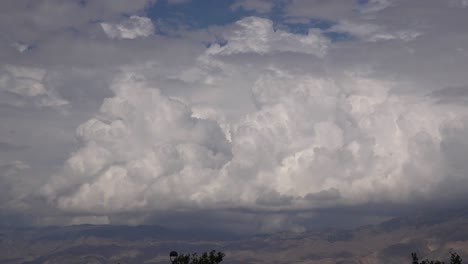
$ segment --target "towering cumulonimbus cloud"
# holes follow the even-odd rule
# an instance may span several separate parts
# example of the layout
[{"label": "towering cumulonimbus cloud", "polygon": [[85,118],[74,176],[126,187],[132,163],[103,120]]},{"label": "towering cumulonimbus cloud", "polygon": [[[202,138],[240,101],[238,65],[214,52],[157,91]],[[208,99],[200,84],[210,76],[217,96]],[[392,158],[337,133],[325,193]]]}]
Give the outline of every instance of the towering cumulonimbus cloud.
[{"label": "towering cumulonimbus cloud", "polygon": [[[171,80],[204,95],[197,98],[169,96],[171,91],[146,78],[139,72],[143,66],[125,69],[111,84],[112,96],[105,99],[98,113],[79,127],[76,133],[80,146],[67,160],[61,172],[49,179],[40,191],[55,208],[80,218],[76,222],[94,219],[107,223],[109,219],[99,217],[130,213],[143,215],[149,212],[159,214],[180,210],[185,211],[242,209],[263,212],[276,212],[362,205],[373,203],[406,204],[463,197],[463,189],[468,186],[465,175],[468,170],[463,159],[468,153],[468,148],[463,139],[468,135],[467,124],[468,111],[464,105],[441,103],[436,97],[439,93],[401,93],[401,87],[416,84],[390,78],[380,78],[366,63],[341,63],[337,57],[339,46],[322,35],[326,32],[312,31],[305,35],[294,34],[274,28],[273,21],[249,16],[229,27],[222,36],[226,43],[211,45],[190,65],[164,70],[170,73]],[[392,30],[390,36],[385,27],[342,22],[329,29],[349,33],[360,39],[359,45],[373,48],[381,42],[410,46],[427,34],[416,31]],[[219,105],[219,98],[243,104],[249,100],[249,109],[237,112]],[[370,1],[379,4],[372,12],[379,12],[390,6],[387,1]],[[288,219],[279,213],[279,223],[269,223],[275,228]],[[236,91],[243,96],[230,98]]]},{"label": "towering cumulonimbus cloud", "polygon": [[136,74],[127,74],[116,80],[112,87],[116,96],[105,100],[97,117],[89,120],[78,128],[78,137],[85,145],[68,159],[64,173],[44,188],[44,192],[50,195],[57,195],[57,205],[64,210],[79,210],[95,212],[122,212],[148,208],[164,209],[179,203],[184,204],[189,201],[196,201],[198,196],[212,191],[209,184],[217,176],[217,172],[231,157],[229,144],[218,124],[213,121],[194,118],[188,106],[178,100],[166,97],[156,88],[149,86]]},{"label": "towering cumulonimbus cloud", "polygon": [[452,140],[446,131],[454,129],[460,133],[466,133],[461,125],[466,117],[466,110],[458,109],[456,116],[444,105],[435,105],[428,99],[395,96],[388,93],[394,84],[367,78],[358,74],[349,74],[340,81],[293,75],[277,69],[260,77],[253,89],[254,96],[260,107],[259,111],[249,114],[237,124],[232,132],[234,161],[230,164],[232,177],[245,173],[251,185],[265,188],[286,198],[291,197],[288,206],[310,207],[334,204],[355,204],[387,201],[409,203],[419,195],[427,198],[433,196],[442,182],[450,181],[450,177],[459,178],[464,175],[454,173],[441,148],[445,142]]},{"label": "towering cumulonimbus cloud", "polygon": [[43,191],[61,210],[91,214],[108,214],[149,210],[163,211],[172,208],[200,209],[240,207],[276,210],[280,208],[299,209],[343,205],[354,205],[372,202],[389,202],[404,203],[421,198],[429,198],[435,195],[444,181],[457,180],[464,175],[457,173],[464,165],[459,162],[455,164],[452,155],[463,155],[468,149],[461,146],[456,151],[445,146],[467,133],[463,123],[467,112],[461,108],[455,114],[444,105],[437,105],[429,98],[402,97],[388,93],[395,83],[376,80],[357,73],[348,73],[337,80],[293,74],[281,69],[273,68],[261,74],[251,90],[259,109],[230,124],[230,142],[217,122],[210,120],[195,118],[189,106],[179,100],[167,97],[136,74],[128,73],[117,79],[112,86],[115,96],[104,101],[99,114],[79,127],[78,136],[83,146],[68,159],[64,171],[46,186]]}]

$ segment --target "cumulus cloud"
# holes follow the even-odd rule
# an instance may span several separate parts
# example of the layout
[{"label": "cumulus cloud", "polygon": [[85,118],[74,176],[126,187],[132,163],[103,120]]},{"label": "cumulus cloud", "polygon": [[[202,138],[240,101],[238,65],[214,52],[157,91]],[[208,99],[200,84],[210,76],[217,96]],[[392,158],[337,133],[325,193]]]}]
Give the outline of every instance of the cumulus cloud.
[{"label": "cumulus cloud", "polygon": [[101,108],[100,115],[84,123],[78,130],[78,135],[85,146],[74,154],[67,162],[65,172],[44,189],[50,195],[58,195],[57,200],[58,206],[64,210],[80,210],[96,212],[111,212],[132,211],[136,209],[151,208],[166,209],[175,204],[196,201],[205,194],[213,191],[210,185],[219,170],[229,159],[231,154],[229,145],[221,129],[216,122],[193,117],[190,109],[179,100],[166,97],[157,88],[151,87],[134,74],[127,74],[114,82],[112,89],[117,96],[105,100]]},{"label": "cumulus cloud", "polygon": [[40,40],[47,39],[52,34],[60,34],[72,28],[78,31],[85,31],[89,24],[98,21],[111,21],[121,17],[122,14],[132,14],[137,13],[155,1],[153,0],[136,0],[131,2],[123,0],[83,1],[41,0],[31,3],[27,0],[12,1],[14,2],[3,3],[0,12],[0,29],[2,32],[2,38],[6,38],[16,42],[23,42],[33,44]]},{"label": "cumulus cloud", "polygon": [[[437,147],[446,136],[440,133],[446,127],[457,127],[466,115],[466,111],[457,118],[452,116],[442,107],[435,107],[429,102],[421,101],[415,104],[412,98],[393,96],[388,93],[393,85],[354,74],[345,77],[340,83],[330,80],[291,75],[282,71],[261,76],[254,87],[254,94],[261,107],[259,112],[248,115],[232,133],[234,159],[237,164],[235,175],[246,171],[257,176],[251,184],[257,183],[263,187],[267,186],[281,194],[296,197],[320,197],[320,193],[332,190],[337,195],[329,196],[339,203],[364,203],[380,199],[397,202],[406,202],[412,199],[412,194],[422,191],[424,195],[430,196],[438,184],[447,179],[451,167],[443,165],[443,157],[436,157]],[[443,172],[435,170],[437,164],[444,167]],[[417,169],[408,173],[409,168],[413,169],[414,164],[418,164]],[[434,169],[433,174],[427,171],[427,165]],[[419,148],[431,148],[432,154]],[[313,203],[321,204],[322,200],[317,198]],[[412,153],[421,151],[420,158]]]},{"label": "cumulus cloud", "polygon": [[116,39],[133,39],[141,37],[147,37],[153,34],[155,29],[153,24],[150,18],[133,15],[127,19],[117,24],[105,23],[100,24],[102,28],[109,38]]},{"label": "cumulus cloud", "polygon": [[45,81],[47,71],[39,68],[21,67],[10,65],[5,65],[0,68],[0,92],[12,94],[18,97],[8,97],[3,103],[19,106],[28,105],[28,100],[32,100],[32,104],[39,106],[54,107],[60,107],[68,104],[68,102],[62,98],[55,90],[46,87],[44,83]]},{"label": "cumulus cloud", "polygon": [[455,157],[466,153],[467,147],[453,148],[449,146],[468,131],[463,126],[467,110],[461,107],[455,115],[443,105],[434,105],[431,100],[397,96],[389,93],[394,83],[376,80],[357,73],[346,73],[340,80],[293,74],[283,69],[273,68],[260,75],[252,89],[253,96],[259,108],[231,124],[231,141],[227,140],[220,126],[215,121],[195,118],[189,106],[167,97],[134,74],[127,74],[116,80],[112,88],[116,95],[104,101],[99,115],[80,126],[77,133],[84,146],[70,157],[62,174],[57,176],[43,189],[43,193],[63,211],[91,214],[110,214],[151,210],[163,211],[173,207],[192,209],[209,208],[225,209],[231,207],[260,208],[264,210],[317,208],[340,205],[357,205],[372,202],[408,203],[416,199],[429,199],[436,194],[444,181],[459,179],[464,168],[463,162],[457,163]]},{"label": "cumulus cloud", "polygon": [[[170,79],[195,88],[199,101],[194,103],[193,97],[178,98],[169,96],[166,91],[140,74],[143,67],[127,67],[111,86],[113,96],[105,99],[98,113],[78,128],[77,135],[81,147],[71,154],[61,172],[50,178],[40,191],[51,204],[63,212],[82,216],[74,222],[93,221],[112,222],[112,215],[131,213],[144,215],[148,212],[163,214],[174,208],[187,211],[238,208],[263,212],[291,211],[377,203],[409,204],[438,198],[449,199],[460,196],[463,188],[445,196],[441,195],[449,183],[468,187],[463,178],[465,166],[461,159],[468,151],[463,144],[456,144],[466,133],[467,108],[460,104],[440,104],[434,96],[394,92],[407,83],[390,78],[379,78],[372,69],[332,65],[330,70],[324,60],[337,46],[315,31],[300,35],[274,29],[272,21],[250,16],[224,29],[225,45],[211,45],[190,65],[171,70]],[[286,225],[295,230],[302,230],[287,215],[279,214],[263,223],[262,230],[276,230]],[[345,29],[370,42],[383,28],[369,25],[354,25]],[[248,99],[252,106],[234,114],[219,104],[220,94],[238,103]],[[233,91],[247,96],[232,97]],[[345,27],[343,22],[333,28]]]},{"label": "cumulus cloud", "polygon": [[236,28],[225,37],[227,44],[222,46],[218,44],[211,46],[207,53],[212,55],[216,54],[223,55],[227,55],[245,53],[252,53],[263,54],[271,52],[296,52],[316,55],[322,58],[326,53],[329,41],[325,37],[321,36],[318,32],[310,31],[308,35],[298,35],[279,30],[274,30],[272,20],[255,17],[249,17],[236,22]]},{"label": "cumulus cloud", "polygon": [[19,67],[9,66],[5,66],[3,70],[2,81],[2,86],[3,90],[11,92],[19,95],[28,96],[35,96],[45,94],[46,90],[43,84],[41,83],[47,71],[40,69],[31,69]]},{"label": "cumulus cloud", "polygon": [[[372,0],[365,3],[353,1],[286,1],[274,8],[283,8],[283,18],[275,21],[257,17],[240,18],[233,24],[193,30],[180,29],[175,37],[153,36],[154,26],[142,9],[149,1],[110,1],[58,2],[50,7],[64,12],[51,12],[41,0],[25,9],[18,0],[0,10],[1,28],[0,56],[7,61],[0,69],[0,94],[2,126],[0,130],[1,155],[11,161],[0,164],[1,199],[4,210],[40,208],[41,223],[154,223],[160,219],[190,225],[186,219],[203,219],[209,214],[218,217],[220,225],[240,227],[238,223],[259,223],[256,230],[273,231],[286,227],[299,231],[313,218],[328,219],[319,215],[325,210],[378,204],[383,206],[444,202],[465,198],[468,147],[463,143],[468,133],[465,98],[466,78],[466,57],[462,49],[468,42],[462,22],[467,18],[461,1],[425,0],[420,12],[414,12],[417,1]],[[327,29],[310,29],[307,34],[295,34],[285,30],[284,21],[309,21],[326,18]],[[271,5],[263,1],[239,1],[233,7],[267,13]],[[70,118],[57,117],[56,111],[15,106],[60,106],[68,103],[72,105]],[[333,39],[332,32],[350,34],[353,38],[342,40]],[[12,48],[11,43],[28,43],[28,48],[20,47]],[[52,142],[66,142],[67,146],[54,147]],[[122,13],[137,14],[120,21]],[[50,20],[49,13],[60,14]],[[76,142],[71,134],[76,128]],[[201,43],[212,43],[208,48]],[[7,28],[10,24],[22,26]]]},{"label": "cumulus cloud", "polygon": [[374,42],[384,41],[389,40],[395,40],[410,41],[422,35],[422,33],[417,31],[411,30],[401,30],[391,31],[387,30],[381,26],[373,24],[365,23],[360,24],[347,21],[342,21],[336,25],[332,26],[328,31],[333,32],[348,33],[355,37],[365,41]]}]

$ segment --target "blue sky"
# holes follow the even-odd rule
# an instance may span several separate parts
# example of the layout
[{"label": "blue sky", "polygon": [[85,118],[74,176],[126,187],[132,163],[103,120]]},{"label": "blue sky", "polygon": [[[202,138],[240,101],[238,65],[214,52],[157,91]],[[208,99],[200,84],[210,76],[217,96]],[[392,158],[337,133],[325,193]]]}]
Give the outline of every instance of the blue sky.
[{"label": "blue sky", "polygon": [[229,0],[221,1],[211,0],[189,1],[185,3],[171,4],[166,0],[157,2],[147,10],[148,17],[155,21],[162,20],[170,24],[175,27],[185,26],[194,29],[206,28],[213,25],[224,25],[232,23],[243,17],[254,14],[254,12],[249,12],[241,9],[235,10],[231,10],[231,5],[234,4],[234,0]]},{"label": "blue sky", "polygon": [[[311,17],[301,23],[289,21],[284,12],[284,8],[287,3],[283,1],[276,2],[270,12],[261,14],[252,10],[247,10],[243,8],[231,8],[237,2],[234,0],[208,0],[188,1],[176,4],[168,2],[168,0],[162,0],[155,3],[146,10],[147,16],[153,20],[155,24],[162,24],[172,30],[176,30],[181,28],[192,29],[205,29],[211,26],[222,26],[230,24],[243,18],[249,16],[257,16],[267,18],[273,21],[276,26],[297,34],[308,34],[310,29],[314,29],[326,30],[337,23],[334,21],[324,19]],[[333,41],[340,41],[349,39],[351,35],[341,32],[327,32],[326,35]],[[156,28],[158,34],[166,34],[165,30]],[[361,0],[359,4],[365,4]]]}]

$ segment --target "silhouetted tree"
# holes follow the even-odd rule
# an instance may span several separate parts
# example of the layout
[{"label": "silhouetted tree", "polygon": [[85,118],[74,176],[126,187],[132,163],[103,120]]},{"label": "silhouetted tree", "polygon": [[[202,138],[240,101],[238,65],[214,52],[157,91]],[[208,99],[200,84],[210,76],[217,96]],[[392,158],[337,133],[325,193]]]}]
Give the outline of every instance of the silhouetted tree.
[{"label": "silhouetted tree", "polygon": [[221,252],[217,252],[214,250],[208,253],[206,252],[199,256],[197,253],[189,254],[182,254],[177,257],[173,263],[178,264],[217,264],[221,262],[222,262],[223,258],[224,258],[225,254]]},{"label": "silhouetted tree", "polygon": [[[445,264],[445,262],[437,260],[429,260],[427,259],[420,262],[416,253],[411,253],[412,260],[412,264]],[[450,252],[451,256],[450,257],[450,264],[462,264],[462,259],[458,254],[454,252]]]},{"label": "silhouetted tree", "polygon": [[412,259],[412,264],[419,264],[419,260],[416,253],[411,253]]},{"label": "silhouetted tree", "polygon": [[454,252],[450,252],[451,256],[450,259],[452,264],[462,264],[462,259],[458,254]]}]

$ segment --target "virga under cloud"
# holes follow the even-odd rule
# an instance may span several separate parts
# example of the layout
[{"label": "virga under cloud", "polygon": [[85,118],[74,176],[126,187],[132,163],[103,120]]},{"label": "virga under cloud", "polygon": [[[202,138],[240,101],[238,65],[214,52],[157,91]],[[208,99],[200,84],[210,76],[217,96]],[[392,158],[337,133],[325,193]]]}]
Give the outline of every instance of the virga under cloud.
[{"label": "virga under cloud", "polygon": [[[244,9],[254,13],[232,24],[192,30],[179,28],[176,36],[159,36],[154,32],[157,19],[144,16],[145,2],[129,17],[103,16],[100,23],[79,21],[80,40],[98,48],[103,42],[118,53],[135,54],[133,61],[113,57],[114,65],[92,63],[108,59],[108,54],[85,50],[83,54],[100,54],[87,59],[105,78],[108,93],[74,86],[73,91],[83,91],[79,97],[56,83],[73,83],[67,80],[85,79],[92,88],[99,76],[83,73],[82,65],[67,73],[40,61],[41,44],[52,45],[46,38],[38,43],[38,50],[11,50],[28,57],[11,61],[3,68],[0,91],[16,98],[22,103],[60,110],[67,105],[67,114],[81,111],[80,104],[88,97],[99,98],[92,108],[75,120],[77,141],[68,143],[74,148],[60,165],[29,184],[12,180],[11,173],[31,173],[34,167],[18,156],[6,165],[2,181],[20,189],[35,186],[37,191],[18,197],[16,190],[0,197],[12,206],[2,209],[10,213],[20,199],[24,211],[32,210],[30,200],[40,196],[46,213],[37,214],[38,222],[82,223],[87,222],[111,223],[115,222],[140,223],[157,220],[180,211],[195,215],[200,210],[215,212],[235,212],[240,222],[253,220],[242,215],[258,214],[261,231],[272,231],[282,229],[301,230],[305,215],[299,216],[293,212],[311,212],[310,218],[318,217],[315,210],[362,206],[373,204],[408,206],[437,202],[441,204],[463,198],[468,168],[462,158],[468,154],[466,143],[468,110],[463,100],[445,100],[453,93],[466,96],[463,89],[467,84],[461,66],[467,66],[464,49],[468,44],[468,37],[453,19],[466,20],[464,1],[439,2],[433,1],[411,3],[400,1],[341,2],[295,1],[288,2],[238,1],[226,7],[232,10]],[[282,20],[267,15],[280,7],[284,21],[298,21],[311,28],[305,34],[291,33],[282,26]],[[309,19],[327,19],[330,26],[325,29],[312,26]],[[421,11],[405,12],[411,5],[421,6]],[[443,13],[446,19],[434,20],[435,12]],[[347,34],[346,40],[334,38],[334,34]],[[22,107],[8,100],[9,107]],[[190,2],[176,3],[181,6],[195,4]],[[201,39],[212,44],[203,47]],[[0,141],[13,144],[12,138]],[[393,13],[403,13],[397,20]],[[60,216],[54,220],[47,213]],[[52,72],[45,82],[46,72]],[[12,39],[16,43],[26,39]],[[152,53],[152,49],[166,51]]]}]

